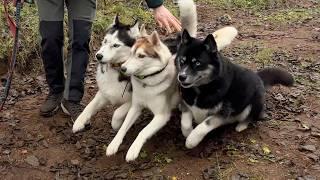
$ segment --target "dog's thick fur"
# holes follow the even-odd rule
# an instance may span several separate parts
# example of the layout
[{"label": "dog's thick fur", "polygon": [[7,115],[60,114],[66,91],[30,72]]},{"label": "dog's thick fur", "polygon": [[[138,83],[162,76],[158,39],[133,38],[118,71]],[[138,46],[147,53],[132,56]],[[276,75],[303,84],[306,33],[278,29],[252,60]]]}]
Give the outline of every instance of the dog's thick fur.
[{"label": "dog's thick fur", "polygon": [[[178,71],[178,79],[181,86],[181,91],[184,104],[181,122],[181,128],[185,137],[187,137],[186,144],[186,148],[192,148],[198,145],[207,133],[223,125],[238,122],[235,130],[239,132],[247,128],[249,122],[254,121],[259,119],[264,109],[264,96],[266,87],[278,84],[289,86],[293,85],[293,77],[287,72],[283,70],[275,68],[268,68],[256,73],[233,63],[219,52],[216,42],[212,34],[208,35],[205,40],[201,40],[194,38],[189,35],[188,31],[184,31],[182,35],[181,41],[176,58],[176,64]],[[193,130],[192,123],[193,119],[199,124]]]},{"label": "dog's thick fur", "polygon": [[[106,152],[107,156],[115,154],[123,140],[124,136],[140,115],[143,109],[147,108],[151,110],[154,116],[150,123],[143,129],[128,150],[126,157],[126,161],[131,161],[137,158],[144,143],[150,138],[168,122],[170,118],[172,110],[177,107],[180,99],[176,77],[176,69],[174,65],[174,57],[166,45],[161,41],[157,32],[155,31],[149,36],[144,29],[141,29],[140,33],[142,37],[138,38],[131,50],[131,57],[123,64],[121,68],[123,72],[131,76],[132,90],[133,88],[132,99],[132,105],[122,125],[117,134],[108,147]],[[181,15],[192,13],[192,18],[188,20],[182,19],[182,26],[190,31],[195,32],[196,30],[196,22],[189,22],[192,21],[196,21],[196,8],[194,3],[186,3],[188,4],[179,3],[180,7]],[[192,11],[182,12],[184,10],[189,10],[192,9]],[[191,17],[189,16],[180,16],[183,17]]]},{"label": "dog's thick fur", "polygon": [[73,128],[74,133],[82,130],[89,121],[91,117],[95,114],[108,103],[121,106],[114,112],[112,119],[112,128],[118,131],[131,105],[131,87],[125,87],[132,85],[129,82],[130,78],[126,79],[119,71],[121,64],[125,62],[130,56],[130,50],[136,39],[140,34],[140,33],[137,21],[134,25],[126,25],[120,22],[117,15],[112,25],[107,29],[107,33],[102,42],[102,46],[96,54],[99,64],[97,68],[96,78],[98,87],[99,89],[93,100],[89,103],[74,123]]},{"label": "dog's thick fur", "polygon": [[[131,50],[132,55],[130,59],[122,65],[121,69],[125,73],[131,76],[131,81],[133,90],[131,107],[122,125],[117,134],[108,147],[106,153],[109,156],[115,154],[123,140],[124,136],[140,115],[143,108],[147,108],[153,112],[154,116],[150,123],[143,129],[130,147],[127,153],[126,158],[127,161],[135,160],[138,156],[143,144],[159,130],[166,125],[170,118],[172,110],[177,107],[180,100],[178,85],[176,77],[177,73],[174,63],[175,56],[172,55],[168,48],[159,38],[157,32],[154,32],[149,36],[142,28],[140,32],[142,37],[138,38]],[[196,19],[196,7],[192,0],[184,0],[179,2],[181,20],[183,28],[184,28],[196,35],[196,28],[197,24]],[[232,42],[237,33],[235,29],[231,27],[228,27],[223,30],[217,31],[216,35],[219,40],[219,47],[223,48]],[[231,34],[225,34],[224,32],[227,32]]]},{"label": "dog's thick fur", "polygon": [[138,39],[132,49],[132,57],[127,62],[122,65],[122,70],[131,75],[131,81],[133,90],[131,107],[122,125],[117,134],[108,147],[106,153],[108,156],[116,153],[126,133],[137,119],[141,113],[143,108],[147,108],[151,110],[154,116],[150,123],[141,131],[129,149],[126,156],[126,161],[131,161],[137,158],[142,147],[146,140],[150,138],[169,121],[172,109],[176,107],[179,101],[180,96],[179,95],[176,79],[176,71],[172,55],[167,46],[162,43],[159,38],[157,32],[153,32],[150,36],[145,36]]}]

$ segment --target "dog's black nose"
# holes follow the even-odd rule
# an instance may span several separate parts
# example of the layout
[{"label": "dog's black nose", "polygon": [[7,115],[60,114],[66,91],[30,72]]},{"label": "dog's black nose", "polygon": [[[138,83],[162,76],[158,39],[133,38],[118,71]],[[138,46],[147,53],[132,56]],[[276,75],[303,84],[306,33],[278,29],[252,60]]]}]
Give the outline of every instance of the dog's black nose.
[{"label": "dog's black nose", "polygon": [[126,72],[127,70],[127,68],[123,66],[121,66],[121,70],[120,68],[121,72]]},{"label": "dog's black nose", "polygon": [[98,61],[101,61],[103,57],[103,55],[101,54],[96,54],[96,57]]},{"label": "dog's black nose", "polygon": [[178,79],[180,82],[184,82],[187,78],[187,75],[185,74],[179,74]]}]

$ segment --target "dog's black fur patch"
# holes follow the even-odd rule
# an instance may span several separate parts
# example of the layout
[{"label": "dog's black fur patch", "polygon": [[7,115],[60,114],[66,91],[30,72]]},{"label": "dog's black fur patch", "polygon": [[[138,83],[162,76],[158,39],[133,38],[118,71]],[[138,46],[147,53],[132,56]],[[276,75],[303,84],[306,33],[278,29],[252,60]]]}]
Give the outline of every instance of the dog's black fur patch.
[{"label": "dog's black fur patch", "polygon": [[137,22],[137,21],[132,25],[130,25],[124,24],[119,21],[119,17],[117,16],[116,16],[114,24],[108,29],[106,33],[108,34],[112,34],[118,31],[118,32],[117,36],[119,40],[123,42],[126,46],[130,46],[131,47],[135,43],[135,39],[129,36],[128,32]]},{"label": "dog's black fur patch", "polygon": [[[260,72],[259,74],[238,65],[234,64],[227,58],[217,51],[216,43],[212,35],[208,35],[204,41],[190,37],[187,31],[184,31],[182,35],[175,62],[178,72],[184,67],[188,66],[189,72],[186,76],[193,76],[198,71],[211,70],[207,83],[203,83],[196,87],[186,88],[181,87],[181,91],[183,99],[188,105],[197,107],[203,109],[212,109],[220,103],[222,103],[222,107],[217,114],[223,117],[234,116],[242,112],[247,106],[251,104],[251,111],[248,117],[249,120],[258,120],[264,108],[264,103],[265,85],[282,84],[288,86],[293,84],[293,79],[291,75],[284,71],[277,69]],[[195,58],[201,66],[194,67]],[[263,73],[263,78],[258,77]],[[283,81],[277,81],[277,79],[281,79]],[[271,73],[275,71],[278,73]],[[183,61],[180,60],[184,57]]]}]

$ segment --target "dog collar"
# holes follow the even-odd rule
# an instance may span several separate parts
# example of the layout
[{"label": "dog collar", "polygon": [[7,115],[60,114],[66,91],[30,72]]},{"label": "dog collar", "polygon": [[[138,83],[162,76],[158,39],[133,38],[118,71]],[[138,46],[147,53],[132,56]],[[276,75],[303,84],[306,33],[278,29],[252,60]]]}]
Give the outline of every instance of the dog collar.
[{"label": "dog collar", "polygon": [[141,80],[152,76],[156,75],[160,73],[167,67],[168,63],[163,67],[163,68],[158,71],[155,72],[147,75],[134,75],[135,77]]},{"label": "dog collar", "polygon": [[110,63],[110,66],[111,68],[119,70],[122,64],[123,63]]}]

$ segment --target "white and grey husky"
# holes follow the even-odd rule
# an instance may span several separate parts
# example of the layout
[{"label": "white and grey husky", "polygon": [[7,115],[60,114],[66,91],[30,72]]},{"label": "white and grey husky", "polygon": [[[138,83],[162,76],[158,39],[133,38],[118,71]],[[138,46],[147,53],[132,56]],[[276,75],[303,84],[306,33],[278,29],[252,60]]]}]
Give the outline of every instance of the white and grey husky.
[{"label": "white and grey husky", "polygon": [[[157,32],[155,31],[150,35],[147,34],[145,30],[141,28],[140,33],[141,37],[138,38],[131,49],[131,56],[121,67],[121,71],[131,77],[132,89],[132,101],[131,106],[127,115],[117,134],[108,147],[106,153],[109,156],[115,154],[122,142],[124,137],[130,128],[139,117],[143,108],[147,108],[153,112],[154,116],[150,123],[143,129],[128,150],[126,157],[126,161],[131,161],[137,158],[141,149],[145,142],[155,134],[159,130],[166,125],[170,118],[172,110],[177,107],[180,100],[176,69],[175,70],[174,60],[175,56],[171,53],[168,47],[161,41]],[[191,32],[192,32],[195,37],[196,32],[197,20],[195,3],[191,0],[184,0],[179,2],[181,20],[183,28]],[[237,34],[236,28],[228,27],[215,33],[220,49],[228,45],[234,38]],[[222,32],[229,32],[225,34]]]}]

